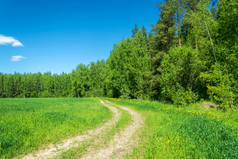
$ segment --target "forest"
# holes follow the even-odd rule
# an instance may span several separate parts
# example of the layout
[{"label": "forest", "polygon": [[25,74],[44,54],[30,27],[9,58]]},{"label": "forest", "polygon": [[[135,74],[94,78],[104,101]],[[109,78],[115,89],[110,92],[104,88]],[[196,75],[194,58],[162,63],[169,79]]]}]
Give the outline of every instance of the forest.
[{"label": "forest", "polygon": [[45,73],[5,74],[0,72],[0,98],[34,98],[57,97],[107,97],[118,98],[155,100],[172,103],[178,105],[187,105],[194,102],[207,100],[216,103],[221,109],[226,110],[232,108],[237,108],[238,104],[238,0],[165,0],[164,3],[156,4],[160,12],[158,21],[152,25],[152,30],[147,32],[145,26],[139,27],[136,24],[132,31],[132,36],[125,39],[115,44],[108,59],[90,63],[89,65],[79,64],[71,73],[53,74],[49,72]]}]

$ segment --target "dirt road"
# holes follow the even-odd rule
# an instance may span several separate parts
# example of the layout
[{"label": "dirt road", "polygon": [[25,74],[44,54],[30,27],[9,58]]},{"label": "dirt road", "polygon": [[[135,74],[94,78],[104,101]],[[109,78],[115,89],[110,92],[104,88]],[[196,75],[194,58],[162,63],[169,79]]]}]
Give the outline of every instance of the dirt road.
[{"label": "dirt road", "polygon": [[[136,138],[133,138],[133,134],[139,129],[143,126],[143,119],[141,115],[136,112],[132,109],[118,105],[115,105],[118,107],[126,111],[132,116],[132,120],[130,124],[127,127],[116,134],[115,135],[111,141],[108,147],[105,147],[100,149],[96,152],[89,152],[81,158],[86,159],[90,159],[95,158],[99,159],[116,158],[121,158],[127,153],[131,151],[132,151],[133,148],[136,140]],[[113,104],[107,101],[108,104],[113,105]]]},{"label": "dirt road", "polygon": [[130,123],[123,129],[119,132],[115,134],[109,144],[108,143],[109,146],[99,148],[98,150],[90,150],[83,155],[82,158],[101,158],[99,159],[108,158],[120,158],[124,155],[132,150],[134,146],[136,139],[133,135],[137,130],[141,128],[143,124],[143,120],[142,116],[133,110],[129,108],[118,105],[114,105],[114,104],[107,101],[106,102],[106,103],[101,100],[101,102],[105,107],[109,108],[112,113],[112,118],[103,125],[98,128],[89,131],[83,135],[82,135],[62,141],[60,144],[54,145],[50,145],[46,148],[25,156],[24,159],[31,159],[54,158],[58,156],[63,152],[68,150],[74,147],[78,147],[84,140],[92,138],[96,136],[100,136],[102,132],[106,129],[113,127],[119,120],[121,115],[121,113],[118,108],[122,109],[128,112],[131,116],[132,117]]}]

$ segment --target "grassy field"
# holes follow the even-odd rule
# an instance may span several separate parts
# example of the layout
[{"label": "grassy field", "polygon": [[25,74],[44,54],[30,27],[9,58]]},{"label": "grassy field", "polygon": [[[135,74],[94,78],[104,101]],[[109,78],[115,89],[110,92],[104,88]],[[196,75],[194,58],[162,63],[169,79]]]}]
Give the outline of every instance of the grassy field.
[{"label": "grassy field", "polygon": [[0,99],[0,158],[9,158],[35,150],[49,143],[55,143],[61,139],[67,137],[74,136],[79,134],[86,130],[94,128],[108,120],[111,116],[111,112],[105,107],[99,103],[99,100],[95,99],[69,99],[64,99]]},{"label": "grassy field", "polygon": [[[137,111],[144,117],[145,121],[144,125],[141,131],[136,134],[140,136],[139,144],[135,146],[134,150],[125,157],[130,158],[222,158],[238,158],[238,110],[224,112],[214,109],[207,109],[200,106],[202,104],[196,104],[185,107],[177,107],[173,105],[147,101],[135,100],[106,99],[114,103],[131,108]],[[60,139],[69,138],[81,134],[87,130],[95,128],[109,119],[112,115],[109,109],[100,104],[98,99],[93,99],[58,98],[54,99],[0,99],[0,158],[11,158],[31,152],[40,148],[45,147],[50,143],[58,143]],[[125,127],[130,123],[131,117],[127,112],[117,108],[122,113],[118,123],[104,132],[107,132],[85,141],[80,145],[64,152],[59,158],[79,158],[84,154],[87,149],[96,150],[109,145],[110,141],[114,135]]]},{"label": "grassy field", "polygon": [[120,119],[119,120],[113,127],[109,128],[103,132],[100,136],[96,136],[93,138],[85,141],[78,147],[73,148],[65,152],[59,157],[58,158],[64,159],[73,158],[78,159],[76,158],[81,158],[83,154],[87,151],[87,149],[95,151],[95,152],[102,147],[109,146],[110,142],[110,140],[112,140],[114,135],[121,130],[126,127],[129,123],[131,119],[131,117],[128,112],[117,107],[121,113]]},{"label": "grassy field", "polygon": [[108,99],[115,103],[135,109],[146,118],[146,124],[140,136],[141,140],[141,145],[135,148],[133,152],[127,155],[128,158],[210,158],[238,158],[238,112],[234,111],[222,112],[215,109],[207,109],[200,107],[197,105],[191,105],[188,107],[177,107],[172,105],[155,102],[135,100]]}]

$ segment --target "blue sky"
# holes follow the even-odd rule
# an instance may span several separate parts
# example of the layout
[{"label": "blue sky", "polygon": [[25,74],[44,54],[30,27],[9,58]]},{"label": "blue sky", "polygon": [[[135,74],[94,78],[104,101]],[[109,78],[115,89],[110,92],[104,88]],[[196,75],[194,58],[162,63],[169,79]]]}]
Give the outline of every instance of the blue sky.
[{"label": "blue sky", "polygon": [[0,13],[1,17],[0,34],[0,72],[5,73],[12,73],[16,72],[23,73],[28,73],[45,72],[50,71],[53,73],[71,72],[79,63],[88,64],[93,61],[104,59],[106,60],[109,56],[114,44],[120,41],[124,38],[131,36],[131,31],[135,24],[141,25],[144,24],[149,32],[150,28],[150,24],[154,24],[158,19],[159,12],[155,4],[160,2],[160,0],[122,0],[118,1],[110,0],[103,0],[99,1],[93,0],[38,0],[0,0]]}]

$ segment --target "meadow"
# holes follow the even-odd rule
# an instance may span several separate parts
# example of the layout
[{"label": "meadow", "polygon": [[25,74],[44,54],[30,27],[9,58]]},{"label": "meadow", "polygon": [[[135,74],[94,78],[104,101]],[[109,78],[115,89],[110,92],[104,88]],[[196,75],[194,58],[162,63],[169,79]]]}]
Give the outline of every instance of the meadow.
[{"label": "meadow", "polygon": [[127,154],[127,158],[210,158],[238,158],[238,111],[235,110],[223,112],[216,109],[207,109],[202,107],[200,103],[196,104],[192,104],[186,107],[177,107],[174,105],[148,101],[138,100],[107,99],[112,102],[135,109],[136,110],[145,117],[146,121],[144,128],[140,134],[141,144],[137,147],[136,147],[132,153]]},{"label": "meadow", "polygon": [[[143,127],[134,135],[139,137],[138,143],[134,145],[133,151],[125,155],[126,158],[222,158],[238,158],[238,110],[221,111],[215,108],[209,109],[202,107],[202,103],[192,104],[186,107],[143,100],[135,100],[113,99],[105,98],[104,101],[108,100],[122,113],[118,122],[103,133],[85,141],[77,147],[75,147],[64,152],[56,158],[80,158],[89,150],[95,151],[108,145],[116,133],[124,129],[131,122],[131,115],[116,106],[119,105],[131,108],[142,115],[144,119]],[[99,99],[95,98],[47,98],[43,99],[0,99],[0,158],[10,158],[23,156],[41,148],[46,148],[51,143],[58,143],[64,139],[73,137],[82,134],[88,130],[95,128],[112,118],[112,114],[109,109],[99,103]]]},{"label": "meadow", "polygon": [[124,110],[117,107],[116,107],[119,111],[121,114],[119,119],[118,122],[117,121],[115,125],[106,129],[99,135],[84,141],[77,147],[75,147],[69,150],[64,152],[59,156],[57,158],[65,159],[70,158],[75,158],[75,159],[84,157],[84,155],[89,153],[88,150],[92,152],[98,152],[96,151],[102,148],[114,146],[115,145],[110,145],[110,142],[116,134],[128,126],[128,125],[131,121],[131,117],[128,112]]},{"label": "meadow", "polygon": [[57,143],[61,139],[68,137],[72,137],[80,134],[88,129],[92,129],[103,123],[108,120],[111,116],[111,112],[105,107],[99,103],[99,100],[95,99],[78,99],[72,98],[52,99],[0,99],[0,158],[11,158],[19,155],[20,154],[25,154],[33,151],[45,146],[50,143]]}]

